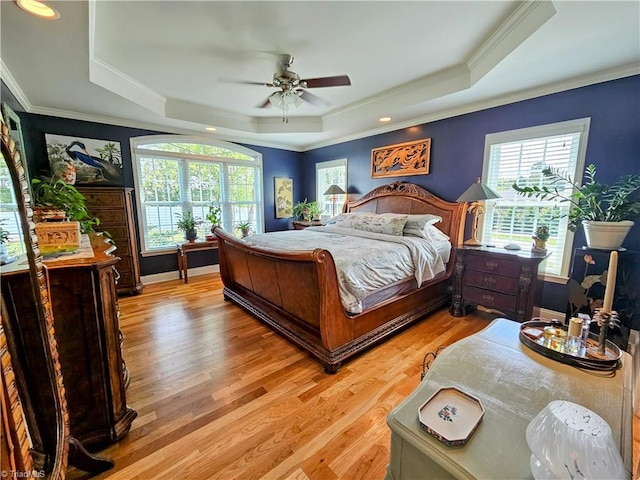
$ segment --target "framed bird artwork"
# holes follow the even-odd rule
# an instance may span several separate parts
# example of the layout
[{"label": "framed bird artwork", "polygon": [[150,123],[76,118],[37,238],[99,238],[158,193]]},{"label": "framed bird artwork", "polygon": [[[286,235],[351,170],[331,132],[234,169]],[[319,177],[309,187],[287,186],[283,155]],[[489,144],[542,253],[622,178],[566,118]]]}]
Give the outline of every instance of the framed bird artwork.
[{"label": "framed bird artwork", "polygon": [[45,134],[48,155],[52,177],[63,179],[67,183],[78,185],[111,186],[124,186],[121,147],[119,142],[50,134]]}]

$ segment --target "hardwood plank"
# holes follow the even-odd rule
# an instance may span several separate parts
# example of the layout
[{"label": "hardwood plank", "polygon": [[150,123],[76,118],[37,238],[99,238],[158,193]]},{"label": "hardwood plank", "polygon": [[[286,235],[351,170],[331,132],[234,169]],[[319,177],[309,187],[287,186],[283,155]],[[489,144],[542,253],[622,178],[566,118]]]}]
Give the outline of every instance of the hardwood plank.
[{"label": "hardwood plank", "polygon": [[[127,393],[128,403],[140,413],[125,439],[99,453],[114,459],[115,467],[94,479],[174,479],[183,478],[327,480],[338,479],[383,479],[389,458],[390,433],[385,417],[415,389],[419,382],[424,355],[485,328],[493,317],[483,313],[460,318],[451,317],[445,308],[347,362],[336,375],[326,375],[318,362],[238,307],[222,299],[222,284],[218,274],[193,277],[187,285],[178,280],[146,286],[141,295],[120,298],[121,328],[125,336],[124,356],[131,374],[131,383]],[[75,480],[90,478],[82,472],[70,470],[68,477]]]}]

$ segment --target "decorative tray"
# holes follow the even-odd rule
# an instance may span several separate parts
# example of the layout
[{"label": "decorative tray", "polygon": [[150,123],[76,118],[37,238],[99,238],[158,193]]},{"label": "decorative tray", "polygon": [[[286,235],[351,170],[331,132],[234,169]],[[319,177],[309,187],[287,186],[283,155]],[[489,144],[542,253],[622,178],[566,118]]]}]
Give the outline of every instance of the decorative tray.
[{"label": "decorative tray", "polygon": [[476,398],[454,387],[443,387],[430,397],[418,410],[419,421],[421,428],[447,446],[465,445],[483,417],[484,411],[481,402]]},{"label": "decorative tray", "polygon": [[[566,364],[593,370],[615,370],[622,355],[619,347],[609,340],[606,340],[604,357],[596,354],[599,343],[599,339],[597,335],[590,333],[588,338],[586,347],[581,347],[577,354],[573,354],[563,351],[556,350],[546,347],[543,343],[543,337],[542,333],[544,328],[552,323],[541,321],[531,321],[521,324],[519,338],[524,345],[545,356]],[[559,326],[566,331],[566,326]]]}]

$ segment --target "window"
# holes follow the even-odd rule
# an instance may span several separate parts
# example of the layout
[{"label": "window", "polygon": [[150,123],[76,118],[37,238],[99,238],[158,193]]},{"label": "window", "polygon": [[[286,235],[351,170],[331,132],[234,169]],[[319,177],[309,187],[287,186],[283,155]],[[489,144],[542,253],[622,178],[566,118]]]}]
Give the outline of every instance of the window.
[{"label": "window", "polygon": [[338,185],[345,193],[347,190],[347,159],[340,159],[326,162],[320,162],[316,164],[316,199],[323,215],[327,215],[334,216],[342,212],[342,206],[346,200],[346,194],[334,195],[323,195],[331,185]]},{"label": "window", "polygon": [[541,172],[548,167],[562,170],[581,183],[590,119],[583,119],[487,135],[485,142],[483,181],[502,198],[487,202],[483,226],[483,242],[503,246],[509,243],[516,243],[523,249],[531,249],[532,235],[539,224],[549,225],[550,237],[547,243],[547,249],[551,254],[547,261],[545,273],[552,276],[567,277],[574,234],[567,230],[569,205],[555,200],[543,200],[521,196],[511,186],[517,182],[519,186],[549,185]]},{"label": "window", "polygon": [[7,239],[5,243],[6,255],[7,258],[3,258],[3,261],[22,254],[26,253],[23,237],[21,221],[12,181],[7,165],[4,161],[0,161],[0,230],[7,234]]},{"label": "window", "polygon": [[248,222],[252,231],[263,232],[262,169],[262,157],[259,153],[237,145],[224,142],[213,142],[190,137],[154,137],[131,139],[134,158],[134,176],[136,184],[139,229],[141,233],[142,253],[157,252],[175,248],[176,243],[184,242],[184,233],[176,228],[177,221],[184,212],[192,212],[195,217],[203,221],[198,228],[198,238],[210,233],[211,225],[205,221],[210,205],[221,207],[222,216],[222,228],[239,236],[238,227],[240,223]]}]

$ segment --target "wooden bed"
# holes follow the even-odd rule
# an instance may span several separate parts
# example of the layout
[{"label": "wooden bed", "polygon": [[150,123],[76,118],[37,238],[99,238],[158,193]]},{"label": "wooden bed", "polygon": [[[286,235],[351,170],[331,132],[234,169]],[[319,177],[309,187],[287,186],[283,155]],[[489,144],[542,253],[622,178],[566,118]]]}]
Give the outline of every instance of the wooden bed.
[{"label": "wooden bed", "polygon": [[[323,362],[326,373],[336,373],[343,361],[400,329],[448,303],[450,299],[449,280],[455,263],[453,251],[444,273],[410,292],[397,295],[367,309],[360,314],[350,315],[344,312],[339,296],[337,275],[332,255],[322,248],[311,251],[283,252],[250,246],[219,228],[215,230],[219,242],[219,260],[224,298],[238,304]],[[466,203],[453,203],[442,200],[421,187],[410,183],[395,182],[375,189],[356,201],[344,205],[343,212],[393,213],[420,214],[430,213],[441,216],[443,221],[435,225],[450,237],[452,245],[457,245],[462,240]]]}]

